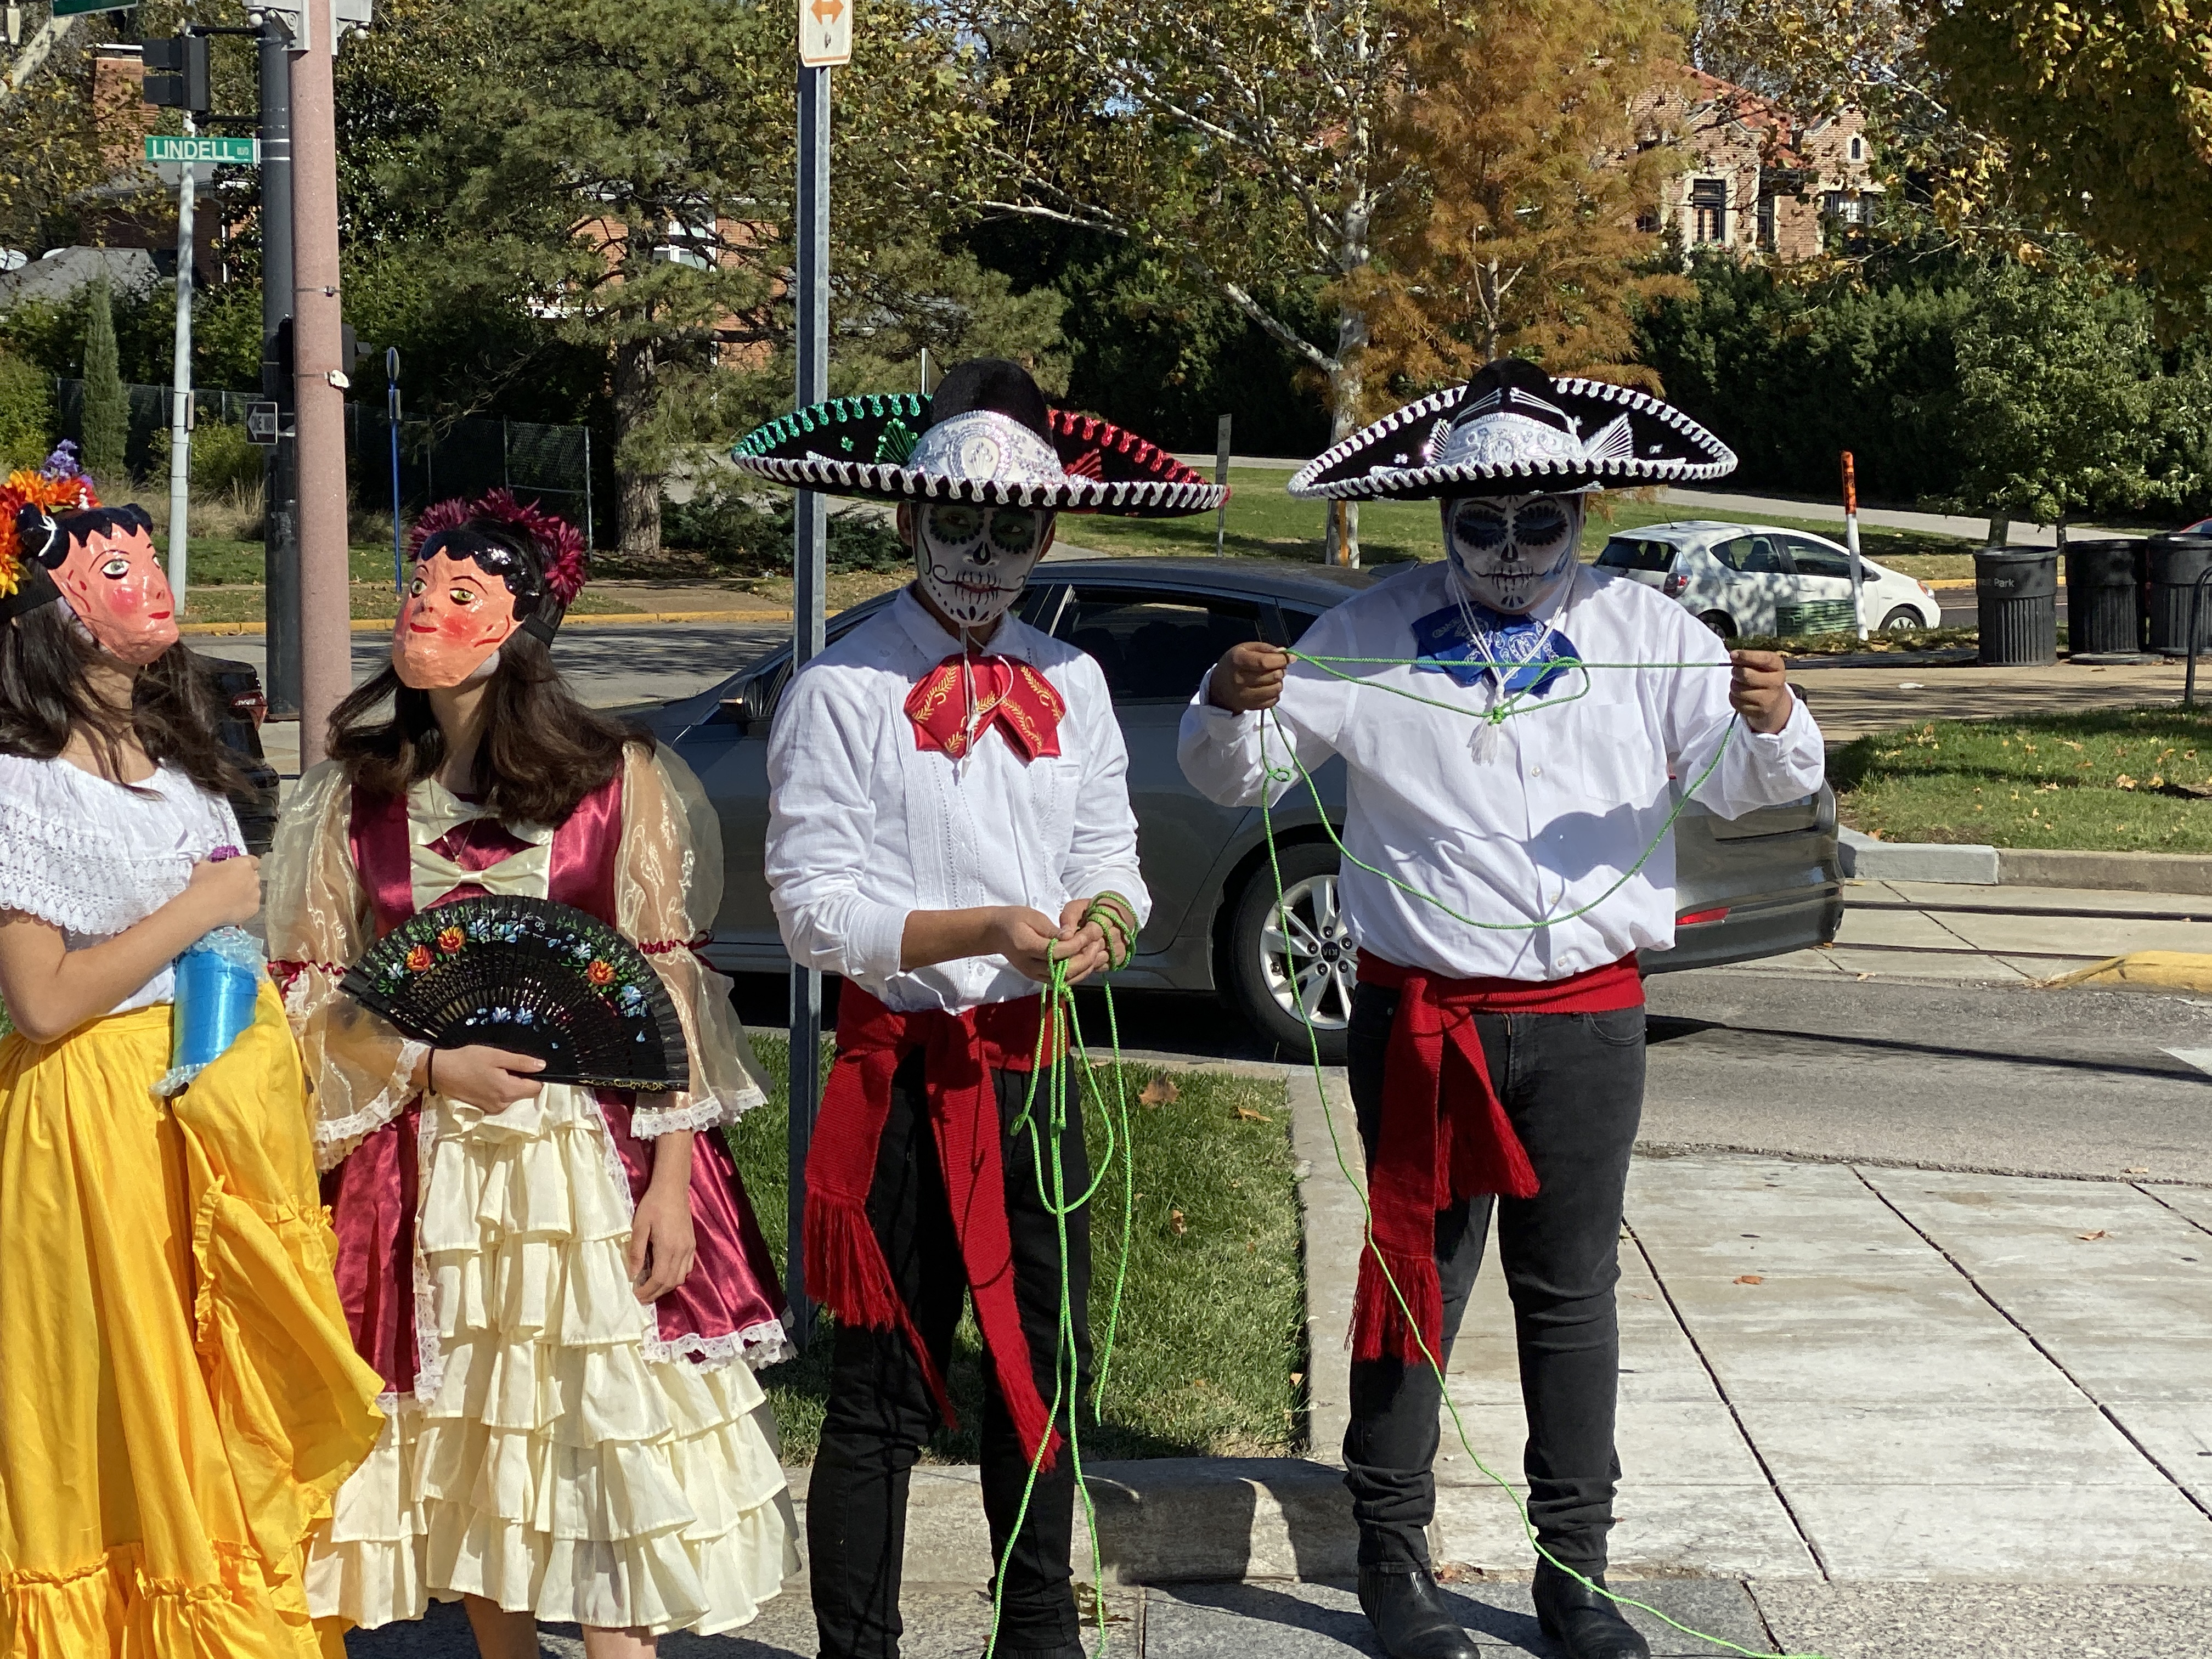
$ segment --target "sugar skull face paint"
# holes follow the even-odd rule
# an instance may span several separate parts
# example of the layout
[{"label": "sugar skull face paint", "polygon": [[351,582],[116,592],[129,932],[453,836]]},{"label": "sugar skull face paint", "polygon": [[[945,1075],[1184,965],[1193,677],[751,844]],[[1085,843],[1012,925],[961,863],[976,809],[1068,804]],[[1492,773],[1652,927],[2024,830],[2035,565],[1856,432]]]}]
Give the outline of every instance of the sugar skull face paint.
[{"label": "sugar skull face paint", "polygon": [[393,635],[392,662],[402,683],[417,690],[459,686],[484,668],[496,650],[519,627],[514,597],[503,580],[470,559],[438,552],[416,561]]},{"label": "sugar skull face paint", "polygon": [[946,501],[912,508],[918,584],[924,593],[957,628],[987,631],[1020,595],[1031,570],[1049,542],[1054,514],[1045,510]]},{"label": "sugar skull face paint", "polygon": [[1448,560],[1467,595],[1493,611],[1510,615],[1525,614],[1546,600],[1571,574],[1584,517],[1584,498],[1574,494],[1541,494],[1506,496],[1464,496],[1443,501],[1443,532]]},{"label": "sugar skull face paint", "polygon": [[153,544],[149,529],[138,522],[115,523],[91,532],[82,542],[71,541],[59,565],[52,570],[52,580],[71,611],[103,651],[125,665],[140,667],[155,660],[179,640],[173,596]]}]

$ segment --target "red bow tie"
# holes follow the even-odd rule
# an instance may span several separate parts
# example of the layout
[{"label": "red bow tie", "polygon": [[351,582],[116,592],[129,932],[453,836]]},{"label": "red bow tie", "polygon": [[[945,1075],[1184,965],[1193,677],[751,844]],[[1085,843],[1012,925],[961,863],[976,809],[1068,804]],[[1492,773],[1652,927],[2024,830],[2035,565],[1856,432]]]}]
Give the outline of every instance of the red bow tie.
[{"label": "red bow tie", "polygon": [[[917,749],[937,748],[957,760],[966,755],[971,734],[977,739],[994,726],[1024,762],[1061,754],[1056,729],[1066,709],[1062,698],[1044,676],[1029,663],[997,655],[965,658],[957,653],[944,659],[916,684],[903,705],[915,728]],[[975,702],[972,720],[968,700],[971,684]]]}]

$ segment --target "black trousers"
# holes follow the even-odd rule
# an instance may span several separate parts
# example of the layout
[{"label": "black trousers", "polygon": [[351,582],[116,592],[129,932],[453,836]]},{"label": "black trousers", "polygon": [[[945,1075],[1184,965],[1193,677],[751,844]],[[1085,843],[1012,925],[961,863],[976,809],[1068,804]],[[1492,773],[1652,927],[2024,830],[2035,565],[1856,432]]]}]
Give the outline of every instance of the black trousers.
[{"label": "black trousers", "polygon": [[[811,1589],[822,1659],[896,1659],[902,1629],[898,1607],[910,1472],[939,1420],[921,1365],[901,1333],[837,1329],[829,1399],[808,1494],[806,1522]],[[995,1564],[1005,1563],[1000,1659],[1046,1659],[1080,1640],[1070,1565],[1074,1490],[1072,1462],[1063,1449],[1051,1469],[1038,1473],[1018,1539],[1013,1528],[1030,1469],[988,1358],[981,1434],[981,1488]],[[923,1055],[915,1053],[896,1072],[867,1209],[893,1280],[941,1374],[945,1370],[968,1287],[924,1097]],[[1019,1313],[1039,1390],[1049,1407],[1061,1322],[1060,1249],[1057,1224],[1042,1204],[1030,1132],[1009,1133],[1028,1099],[1027,1073],[995,1073],[1002,1136],[1001,1150]],[[1087,1387],[1091,1359],[1087,1322],[1090,1255],[1086,1213],[1067,1218],[1067,1277],[1080,1377]],[[1071,1097],[1060,1153],[1068,1195],[1079,1195],[1090,1182],[1078,1100]],[[1049,1149],[1046,1089],[1040,1079],[1036,1108],[1041,1144]],[[1075,1401],[1064,1396],[1058,1421],[1064,1433]]]},{"label": "black trousers", "polygon": [[[1522,1394],[1530,1431],[1523,1455],[1531,1518],[1541,1543],[1561,1560],[1587,1573],[1602,1571],[1619,1471],[1613,1440],[1620,1357],[1615,1292],[1626,1178],[1640,1115],[1644,1075],[1644,1012],[1639,1008],[1603,1014],[1476,1016],[1492,1079],[1536,1172],[1540,1191],[1530,1200],[1476,1198],[1439,1214],[1436,1226],[1446,1360],[1481,1261],[1492,1205],[1498,1208],[1499,1252],[1514,1313]],[[1433,1465],[1440,1439],[1438,1381],[1431,1367],[1386,1359],[1351,1365],[1351,1420],[1343,1447],[1364,1565],[1428,1565],[1425,1531],[1436,1511]],[[1355,992],[1349,1035],[1349,1079],[1363,1140],[1371,1160],[1377,1136],[1387,1043],[1401,993],[1363,982]]]}]

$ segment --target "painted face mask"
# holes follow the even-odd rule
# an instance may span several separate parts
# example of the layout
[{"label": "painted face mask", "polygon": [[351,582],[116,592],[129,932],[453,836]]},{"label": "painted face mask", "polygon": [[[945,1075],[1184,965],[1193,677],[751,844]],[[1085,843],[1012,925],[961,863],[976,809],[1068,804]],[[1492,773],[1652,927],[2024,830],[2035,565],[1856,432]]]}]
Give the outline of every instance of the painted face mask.
[{"label": "painted face mask", "polygon": [[173,593],[153,545],[148,526],[136,520],[95,529],[82,542],[73,542],[51,576],[66,605],[99,646],[116,660],[137,667],[153,662],[179,639]]},{"label": "painted face mask", "polygon": [[1523,616],[1546,601],[1571,578],[1584,519],[1584,502],[1579,495],[1540,494],[1497,497],[1458,497],[1443,501],[1443,521],[1447,556],[1461,586],[1468,597],[1496,612]]},{"label": "painted face mask", "polygon": [[392,661],[400,680],[416,690],[451,688],[491,670],[497,650],[519,626],[514,596],[504,580],[469,558],[437,551],[416,561],[393,635]]},{"label": "painted face mask", "polygon": [[1018,597],[1043,547],[1054,515],[1044,510],[950,501],[917,505],[915,537],[918,583],[923,593],[959,629],[988,630]]}]

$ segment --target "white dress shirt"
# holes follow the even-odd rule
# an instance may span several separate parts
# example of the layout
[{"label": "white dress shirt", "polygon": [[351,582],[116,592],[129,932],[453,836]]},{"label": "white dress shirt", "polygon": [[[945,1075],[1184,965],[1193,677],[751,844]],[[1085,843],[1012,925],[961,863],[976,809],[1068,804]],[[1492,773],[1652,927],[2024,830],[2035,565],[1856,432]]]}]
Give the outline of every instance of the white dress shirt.
[{"label": "white dress shirt", "polygon": [[998,730],[986,730],[963,761],[921,745],[903,704],[915,684],[960,647],[908,591],[809,663],[792,680],[769,740],[769,817],[765,869],[784,941],[793,962],[852,979],[896,1011],[953,1011],[1030,995],[1039,986],[999,956],[958,959],[904,973],[900,967],[905,920],[911,911],[1025,904],[1054,921],[1069,899],[1112,890],[1129,900],[1141,924],[1152,908],[1139,866],[1135,820],[1127,792],[1125,746],[1101,670],[1086,653],[1006,617],[985,649],[1030,664],[1048,678],[1066,706],[1058,730],[1060,756],[1025,762]]},{"label": "white dress shirt", "polygon": [[[1610,963],[1634,951],[1672,947],[1675,912],[1670,772],[1723,818],[1807,797],[1823,783],[1825,755],[1817,726],[1801,700],[1779,733],[1756,735],[1732,715],[1727,648],[1681,607],[1643,585],[1579,567],[1568,590],[1536,613],[1565,635],[1583,662],[1701,666],[1569,669],[1497,726],[1456,710],[1487,710],[1499,701],[1494,679],[1468,688],[1435,670],[1370,663],[1291,663],[1274,719],[1212,707],[1203,684],[1182,720],[1178,757],[1191,783],[1223,805],[1257,803],[1270,768],[1289,769],[1291,742],[1309,770],[1335,752],[1348,763],[1344,845],[1353,856],[1483,927],[1474,927],[1346,860],[1339,884],[1349,928],[1361,947],[1401,965],[1448,975],[1549,981]],[[1417,654],[1413,623],[1454,604],[1448,567],[1440,562],[1390,577],[1323,614],[1296,647],[1314,657],[1410,659]],[[1384,687],[1452,706],[1434,708]],[[1269,796],[1305,785],[1294,775]]]}]

